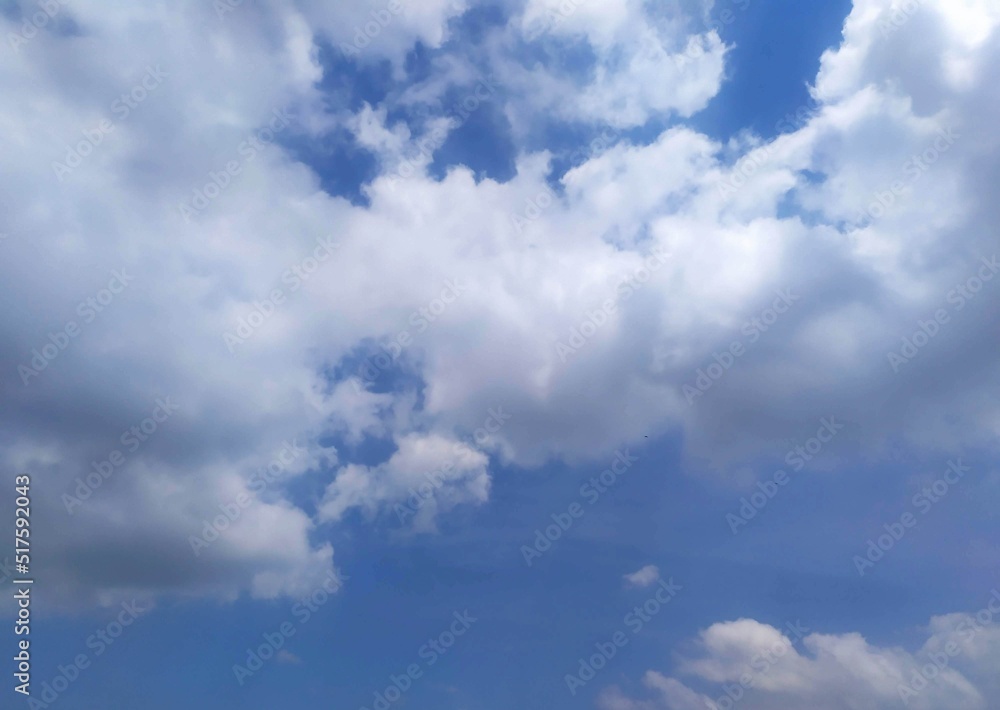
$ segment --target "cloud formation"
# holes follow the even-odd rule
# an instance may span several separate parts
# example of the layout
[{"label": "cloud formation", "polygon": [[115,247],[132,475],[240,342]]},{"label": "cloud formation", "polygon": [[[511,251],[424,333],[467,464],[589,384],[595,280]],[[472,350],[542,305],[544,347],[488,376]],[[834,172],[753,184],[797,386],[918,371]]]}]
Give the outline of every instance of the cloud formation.
[{"label": "cloud formation", "polygon": [[951,614],[930,619],[925,643],[916,651],[873,645],[856,633],[837,634],[805,633],[809,630],[796,621],[782,630],[749,618],[714,624],[700,633],[693,645],[696,655],[680,654],[675,674],[711,688],[710,692],[697,692],[679,679],[651,670],[643,677],[646,698],[636,698],[614,686],[603,691],[598,706],[603,710],[690,710],[744,708],[748,710],[777,710],[790,707],[808,707],[820,710],[846,710],[860,707],[884,710],[906,706],[919,710],[986,710],[1000,701],[1000,689],[993,671],[1000,657],[1000,592],[994,590],[987,606],[973,614]]},{"label": "cloud formation", "polygon": [[[917,12],[886,30],[900,2],[858,0],[845,26],[843,45],[823,55],[809,121],[768,143],[748,134],[725,146],[680,122],[645,144],[632,144],[615,131],[657,118],[691,116],[720,90],[726,51],[714,33],[699,30],[700,3],[676,3],[662,16],[631,0],[581,8],[542,36],[523,36],[547,4],[534,0],[514,13],[486,54],[505,91],[494,99],[528,119],[557,101],[564,121],[607,127],[614,139],[564,175],[552,176],[553,155],[519,145],[514,178],[502,183],[455,165],[439,180],[421,162],[402,183],[390,172],[421,135],[387,106],[328,107],[319,47],[353,42],[353,29],[380,25],[354,63],[389,61],[397,81],[405,76],[405,55],[418,41],[442,49],[461,6],[441,1],[411,5],[381,26],[367,3],[300,3],[269,9],[245,4],[221,15],[206,3],[65,6],[65,19],[11,49],[0,71],[5,91],[0,188],[5,200],[0,290],[11,307],[0,319],[3,468],[37,475],[45,568],[68,598],[108,602],[138,592],[273,597],[308,589],[332,567],[333,552],[322,531],[354,509],[373,517],[405,502],[424,474],[454,464],[410,522],[424,532],[457,505],[483,504],[490,490],[489,455],[526,468],[554,459],[587,461],[648,435],[681,431],[687,456],[723,473],[782,439],[804,436],[825,415],[854,422],[862,447],[878,451],[887,435],[905,431],[915,446],[948,450],[993,445],[1000,427],[995,350],[997,182],[997,8],[977,0],[926,0]],[[381,160],[357,204],[323,191],[320,177],[290,146],[320,142],[337,129],[351,132]],[[122,444],[119,436],[169,395],[179,409],[70,519],[60,498]],[[312,476],[324,492],[320,501],[295,500],[281,485],[253,491],[249,479],[293,438],[307,450],[289,477]],[[512,33],[520,43],[586,42],[595,60],[586,77],[568,75],[550,61],[529,72],[518,61]],[[192,556],[187,539],[241,494],[254,502],[202,559]],[[352,460],[329,444],[333,435],[354,443],[376,438],[396,448],[381,464]],[[377,385],[358,384],[357,359],[389,352],[391,365]],[[473,434],[497,405],[512,418],[486,439]],[[693,401],[684,395],[701,370],[716,383]],[[799,298],[785,312],[767,312],[787,292]],[[106,299],[116,272],[135,279]],[[5,14],[2,34],[21,32],[22,22]],[[316,251],[332,235],[339,247],[325,260]],[[440,308],[456,279],[468,287]],[[235,348],[224,336],[239,329],[248,334]]]}]

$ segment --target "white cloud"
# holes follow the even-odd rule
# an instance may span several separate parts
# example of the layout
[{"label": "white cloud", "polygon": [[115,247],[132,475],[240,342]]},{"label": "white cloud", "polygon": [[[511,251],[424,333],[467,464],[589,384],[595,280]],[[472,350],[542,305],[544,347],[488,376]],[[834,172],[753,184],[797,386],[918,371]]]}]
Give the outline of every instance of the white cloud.
[{"label": "white cloud", "polygon": [[418,532],[436,531],[436,517],[462,503],[479,504],[487,500],[490,487],[487,456],[462,442],[437,436],[411,433],[396,441],[398,449],[386,462],[375,467],[350,465],[341,470],[327,489],[319,510],[320,520],[339,521],[349,509],[359,508],[370,516],[385,508],[390,508],[396,513],[398,521]]},{"label": "white cloud", "polygon": [[364,62],[389,58],[396,66],[397,72],[401,72],[406,53],[417,40],[430,47],[439,47],[447,37],[447,24],[450,19],[461,15],[466,10],[466,3],[461,0],[425,0],[419,3],[402,0],[386,0],[374,2],[367,0],[350,0],[330,4],[321,0],[297,0],[298,7],[314,32],[341,49],[347,48],[345,53]]},{"label": "white cloud", "polygon": [[660,575],[658,567],[654,565],[647,565],[633,573],[624,575],[624,578],[629,586],[635,587],[644,588],[649,586],[659,579]]},{"label": "white cloud", "polygon": [[[528,0],[521,17],[521,32],[528,41],[556,41],[568,43],[583,39],[597,57],[591,75],[583,85],[556,72],[538,77],[538,65],[528,74],[511,64],[505,65],[505,83],[528,91],[535,110],[557,111],[565,120],[603,123],[622,128],[643,125],[652,117],[674,114],[687,117],[704,108],[721,87],[726,49],[716,32],[696,24],[705,3],[674,1],[656,9],[640,0],[615,0],[611,2],[594,2],[590,0]],[[538,82],[544,82],[544,92],[538,92]]]},{"label": "white cloud", "polygon": [[929,624],[927,641],[916,651],[872,645],[859,634],[807,634],[800,644],[777,628],[749,619],[714,624],[699,635],[691,650],[679,655],[675,676],[692,678],[711,690],[697,692],[676,677],[668,677],[654,670],[647,673],[642,681],[650,692],[638,699],[616,687],[605,689],[598,706],[606,710],[692,710],[735,705],[750,710],[778,710],[789,707],[809,707],[818,710],[847,710],[860,707],[883,710],[905,706],[920,710],[986,710],[1000,701],[1000,689],[993,670],[1000,659],[1000,594],[995,593],[994,612],[987,608],[977,615],[961,614],[934,617]]}]

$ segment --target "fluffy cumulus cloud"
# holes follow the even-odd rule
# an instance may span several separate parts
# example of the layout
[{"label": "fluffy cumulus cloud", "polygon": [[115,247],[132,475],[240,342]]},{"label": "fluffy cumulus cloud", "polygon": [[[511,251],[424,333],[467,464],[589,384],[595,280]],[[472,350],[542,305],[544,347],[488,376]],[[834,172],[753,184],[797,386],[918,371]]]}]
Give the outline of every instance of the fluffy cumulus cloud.
[{"label": "fluffy cumulus cloud", "polygon": [[[840,46],[823,56],[811,119],[767,145],[750,135],[725,146],[678,122],[644,145],[616,138],[618,128],[697,111],[719,90],[726,49],[701,23],[702,3],[673,2],[659,12],[632,0],[583,5],[557,23],[547,2],[510,7],[510,24],[483,51],[505,88],[490,98],[522,113],[560,107],[559,119],[608,126],[610,139],[586,161],[552,181],[551,154],[519,150],[514,178],[501,183],[455,165],[440,180],[429,173],[420,130],[403,124],[393,105],[330,107],[324,97],[319,47],[348,43],[372,21],[370,43],[344,61],[390,61],[401,77],[412,46],[444,47],[461,3],[411,3],[388,19],[367,3],[228,4],[224,13],[209,3],[59,4],[56,17],[30,33],[32,5],[2,15],[8,58],[0,64],[3,231],[0,290],[9,307],[0,320],[2,468],[34,474],[44,568],[69,596],[108,599],[141,591],[274,597],[308,589],[334,564],[324,527],[357,513],[374,520],[417,495],[406,523],[427,532],[455,506],[483,503],[490,489],[489,456],[529,468],[556,457],[579,462],[668,429],[683,432],[687,452],[722,469],[777,438],[805,436],[829,415],[858,424],[874,448],[886,432],[908,431],[923,446],[949,449],[991,443],[1000,429],[994,335],[1000,316],[996,297],[997,151],[997,9],[983,0],[926,0],[909,16],[890,0],[857,0]],[[289,146],[318,144],[332,131],[349,131],[377,156],[381,172],[364,186],[364,205],[331,195]],[[543,54],[582,41],[594,59],[586,76],[565,75],[552,62],[528,69],[515,54],[528,44]],[[382,463],[355,460],[330,446],[331,435],[353,444],[376,438],[396,449]],[[321,497],[312,508],[287,494],[287,482],[304,477],[320,482]],[[189,541],[234,506],[216,540],[196,556]],[[167,419],[143,424],[165,396],[178,404]],[[451,467],[423,497],[424,474]],[[455,120],[441,114],[427,123],[447,134]],[[80,489],[81,505],[68,514],[64,497]],[[292,443],[303,452],[284,464],[280,453]],[[826,654],[849,640],[813,642]],[[460,84],[475,72],[455,69]]]},{"label": "fluffy cumulus cloud", "polygon": [[678,658],[675,678],[650,670],[641,681],[646,690],[627,692],[616,686],[604,690],[597,703],[602,710],[701,710],[705,708],[763,710],[799,707],[826,710],[913,708],[917,710],[987,710],[1000,701],[1000,691],[994,671],[1000,655],[1000,594],[995,589],[988,605],[975,614],[952,614],[933,618],[925,631],[926,641],[915,650],[873,645],[858,633],[834,634],[813,633],[796,621],[780,629],[749,619],[714,624],[702,632]]},{"label": "fluffy cumulus cloud", "polygon": [[372,515],[382,507],[391,506],[401,523],[406,523],[421,532],[435,531],[437,514],[461,503],[483,503],[488,497],[490,483],[487,455],[459,441],[449,441],[440,436],[411,433],[396,442],[398,448],[388,461],[375,467],[350,465],[341,470],[327,489],[320,508],[320,518],[326,520],[340,520],[346,511],[356,507]]},{"label": "fluffy cumulus cloud", "polygon": [[715,31],[702,21],[710,4],[700,0],[673,0],[655,5],[638,0],[615,0],[597,3],[586,0],[528,0],[520,21],[521,37],[533,45],[539,43],[555,51],[583,42],[595,59],[583,78],[546,72],[543,87],[538,86],[539,77],[506,68],[504,74],[512,85],[526,85],[536,99],[535,108],[559,112],[568,121],[596,122],[622,128],[644,125],[650,118],[672,114],[688,116],[705,107],[718,90],[723,77],[726,48]]},{"label": "fluffy cumulus cloud", "polygon": [[460,16],[468,4],[462,0],[427,0],[419,3],[400,0],[386,0],[371,2],[364,0],[350,0],[346,2],[328,3],[321,0],[300,0],[295,4],[309,23],[310,28],[322,39],[333,44],[346,54],[367,62],[388,59],[393,62],[397,70],[401,72],[406,53],[416,40],[430,47],[438,47],[448,38],[448,19]]},{"label": "fluffy cumulus cloud", "polygon": [[[304,349],[293,356],[280,343],[294,334],[277,310],[309,309],[306,283],[314,265],[331,262],[335,236],[351,219],[346,203],[323,196],[313,173],[289,157],[280,142],[330,124],[320,104],[317,46],[329,26],[364,20],[368,3],[338,4],[338,13],[309,2],[277,9],[225,1],[130,7],[55,3],[47,16],[27,1],[4,15],[4,124],[3,292],[9,315],[2,320],[4,436],[0,448],[5,470],[33,473],[40,554],[35,561],[63,601],[112,603],[123,595],[170,593],[269,597],[306,592],[319,584],[333,565],[333,548],[318,535],[316,521],[284,496],[284,486],[297,477],[336,465],[338,453],[318,439],[346,419],[357,434],[379,424],[364,419],[379,397],[330,391]],[[441,41],[452,5],[426,6],[400,14],[368,50],[397,59],[416,41]],[[276,289],[286,294],[279,305],[268,301]]]}]

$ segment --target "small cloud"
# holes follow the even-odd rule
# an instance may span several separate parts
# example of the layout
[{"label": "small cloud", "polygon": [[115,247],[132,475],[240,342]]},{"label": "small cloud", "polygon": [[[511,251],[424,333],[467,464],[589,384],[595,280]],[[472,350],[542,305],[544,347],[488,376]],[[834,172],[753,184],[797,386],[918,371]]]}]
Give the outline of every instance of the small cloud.
[{"label": "small cloud", "polygon": [[301,663],[301,659],[294,654],[284,649],[280,649],[276,657],[277,661],[283,663],[297,664]]},{"label": "small cloud", "polygon": [[624,575],[624,578],[630,587],[644,588],[649,586],[655,582],[660,578],[659,568],[654,565],[648,565],[631,574]]}]

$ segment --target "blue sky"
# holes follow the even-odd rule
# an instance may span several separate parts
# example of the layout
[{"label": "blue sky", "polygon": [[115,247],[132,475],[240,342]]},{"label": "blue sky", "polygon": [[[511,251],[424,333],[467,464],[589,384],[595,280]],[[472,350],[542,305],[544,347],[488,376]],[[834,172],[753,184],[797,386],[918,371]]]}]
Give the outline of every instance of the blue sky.
[{"label": "blue sky", "polygon": [[[672,710],[735,707],[990,709],[1000,702],[998,584],[995,331],[1000,318],[995,265],[996,65],[1000,12],[976,0],[578,2],[555,24],[550,0],[392,4],[290,2],[121,8],[57,4],[43,12],[26,0],[4,9],[5,137],[2,287],[12,306],[1,316],[6,471],[32,475],[35,585],[30,699],[4,688],[13,708],[320,708]],[[93,486],[86,475],[163,396],[179,403],[117,470]],[[88,321],[79,305],[103,294],[112,268],[137,274]],[[626,640],[591,680],[566,683],[614,635]],[[144,610],[111,644],[92,640],[135,606]],[[117,96],[132,95],[131,113],[100,128]],[[275,134],[261,132],[279,107],[294,119]],[[82,326],[61,348],[44,350],[71,321]],[[409,515],[401,515],[431,471],[437,478]],[[163,64],[165,81],[143,86],[143,72]],[[246,652],[263,647],[274,656],[253,669]],[[601,490],[601,472],[635,458]],[[81,653],[91,663],[71,678],[65,669]],[[44,685],[70,678],[53,700]],[[426,644],[455,634],[446,652]]]}]

